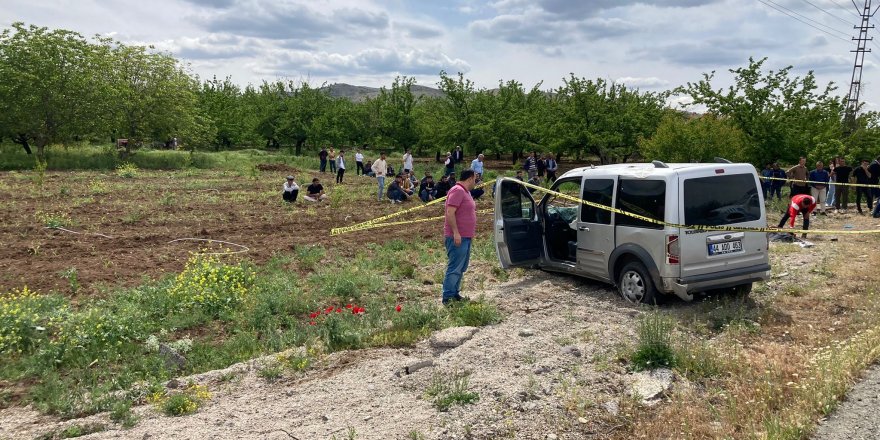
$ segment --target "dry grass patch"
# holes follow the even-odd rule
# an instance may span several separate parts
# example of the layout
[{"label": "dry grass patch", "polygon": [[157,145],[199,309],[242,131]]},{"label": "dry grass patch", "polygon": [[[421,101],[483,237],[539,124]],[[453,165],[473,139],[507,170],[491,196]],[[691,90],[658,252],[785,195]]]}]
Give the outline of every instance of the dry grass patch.
[{"label": "dry grass patch", "polygon": [[[678,319],[679,340],[689,341],[692,353],[686,366],[679,364],[676,369],[685,376],[676,386],[668,403],[638,412],[631,426],[614,434],[616,438],[738,438],[805,439],[811,434],[818,419],[832,411],[861,372],[880,357],[880,308],[878,295],[880,256],[867,250],[877,247],[880,237],[866,236],[844,237],[838,243],[822,238],[813,249],[771,251],[775,274],[789,272],[788,276],[775,278],[755,291],[749,300],[719,299],[670,311],[670,315]],[[867,227],[869,219],[848,219],[863,221]]]}]

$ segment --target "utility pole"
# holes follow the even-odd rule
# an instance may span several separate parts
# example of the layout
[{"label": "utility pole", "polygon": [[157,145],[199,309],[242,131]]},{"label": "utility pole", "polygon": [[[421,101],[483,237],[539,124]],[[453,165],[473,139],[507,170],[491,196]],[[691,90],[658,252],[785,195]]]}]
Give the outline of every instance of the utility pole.
[{"label": "utility pole", "polygon": [[859,107],[859,98],[861,86],[862,71],[866,51],[871,53],[871,49],[866,47],[868,41],[872,41],[874,37],[868,37],[868,30],[874,28],[874,25],[869,25],[869,19],[877,12],[877,8],[872,12],[872,0],[865,0],[863,9],[854,2],[857,0],[851,0],[861,19],[860,25],[853,28],[859,31],[858,37],[851,38],[858,43],[856,49],[850,51],[856,53],[850,88],[847,98],[845,113],[845,123],[846,129],[850,132],[855,130],[856,113]]}]

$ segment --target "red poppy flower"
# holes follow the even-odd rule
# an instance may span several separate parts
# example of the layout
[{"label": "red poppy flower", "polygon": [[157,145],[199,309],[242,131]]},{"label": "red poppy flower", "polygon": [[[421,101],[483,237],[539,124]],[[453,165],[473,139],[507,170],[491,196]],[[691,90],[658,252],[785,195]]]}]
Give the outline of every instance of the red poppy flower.
[{"label": "red poppy flower", "polygon": [[362,307],[360,307],[355,309],[355,313],[360,314],[365,312],[365,309]]},{"label": "red poppy flower", "polygon": [[353,313],[351,314],[358,314],[359,310],[359,308],[355,308],[357,307],[353,308],[351,312]]},{"label": "red poppy flower", "polygon": [[318,312],[314,312],[309,315],[311,319],[313,319],[320,315],[319,314]]},{"label": "red poppy flower", "polygon": [[336,311],[337,313],[341,313],[343,309],[341,308],[337,308]]},{"label": "red poppy flower", "polygon": [[402,308],[402,306],[398,304],[395,309],[397,313],[398,312],[401,312]]},{"label": "red poppy flower", "polygon": [[332,312],[334,310],[334,306],[329,306],[325,311],[328,313]]},{"label": "red poppy flower", "polygon": [[314,321],[310,321],[309,325],[314,326],[316,325],[316,322]]},{"label": "red poppy flower", "polygon": [[345,307],[348,309],[352,309],[355,307],[351,304],[347,304]]}]

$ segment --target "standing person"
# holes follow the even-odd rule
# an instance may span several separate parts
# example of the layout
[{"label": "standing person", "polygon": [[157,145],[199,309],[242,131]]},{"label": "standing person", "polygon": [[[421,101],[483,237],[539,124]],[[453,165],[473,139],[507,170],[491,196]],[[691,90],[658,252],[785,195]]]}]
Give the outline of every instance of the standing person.
[{"label": "standing person", "polygon": [[536,152],[532,152],[530,156],[529,155],[524,164],[523,168],[527,171],[529,180],[537,176],[537,162],[538,160]]},{"label": "standing person", "polygon": [[453,158],[454,164],[458,164],[462,162],[464,159],[464,155],[461,146],[456,146],[456,147],[453,153]]},{"label": "standing person", "polygon": [[[871,164],[868,169],[871,174],[870,180],[870,184],[875,185],[880,184],[880,156],[878,156]],[[871,188],[872,192],[872,197],[876,198],[872,216],[875,218],[880,217],[880,188],[876,187]]]},{"label": "standing person", "polygon": [[540,177],[544,177],[545,172],[546,168],[546,155],[542,155],[538,160],[536,164],[537,166],[538,176]]},{"label": "standing person", "polygon": [[449,152],[447,152],[446,155],[447,156],[445,162],[444,161],[445,167],[445,175],[449,176],[450,175],[454,174],[455,170],[455,163],[452,154]]},{"label": "standing person", "polygon": [[772,181],[769,177],[772,177],[773,172],[772,167],[772,163],[767,163],[765,167],[761,172],[762,177],[761,182],[762,189],[765,202],[769,200],[768,198],[771,194],[770,190]]},{"label": "standing person", "polygon": [[558,169],[558,164],[554,158],[553,154],[548,154],[546,164],[547,182],[555,182],[557,178],[556,173]]},{"label": "standing person", "polygon": [[837,183],[835,193],[835,209],[840,212],[841,208],[841,203],[844,211],[848,208],[849,186],[847,185],[839,185],[848,183],[853,169],[846,165],[846,161],[843,157],[838,159],[838,164],[834,171],[835,179]]},{"label": "standing person", "polygon": [[380,158],[373,162],[372,166],[372,170],[375,175],[377,179],[378,187],[378,201],[382,202],[383,193],[385,186],[385,179],[387,170],[387,166],[386,157],[384,152],[380,153]]},{"label": "standing person", "polygon": [[833,157],[829,162],[828,170],[830,174],[829,188],[826,197],[825,203],[826,207],[833,207],[834,203],[836,190],[834,169],[836,168],[837,164],[837,158]]},{"label": "standing person", "polygon": [[811,189],[811,195],[819,208],[819,212],[821,215],[825,215],[825,199],[827,191],[828,183],[830,180],[830,174],[824,169],[824,165],[822,161],[818,161],[816,164],[816,169],[810,172],[809,177]]},{"label": "standing person", "polygon": [[355,159],[356,163],[356,175],[366,175],[364,164],[364,157],[360,150],[361,149],[356,149]]},{"label": "standing person", "polygon": [[[872,175],[869,169],[869,163],[867,159],[861,159],[861,165],[852,172],[857,184],[862,185],[869,185]],[[868,211],[871,212],[873,208],[872,194],[869,187],[857,186],[855,190],[856,192],[856,200],[857,210],[860,215],[864,214],[861,207],[861,199],[863,195],[865,197]]]},{"label": "standing person", "polygon": [[[803,230],[808,230],[810,222],[810,214],[815,209],[816,205],[815,199],[809,195],[799,194],[792,198],[788,208],[777,227],[779,228],[783,228],[786,221],[790,220],[790,226],[794,227],[795,219],[799,213],[803,214]],[[806,233],[803,233],[802,237],[806,239]]]},{"label": "standing person", "polygon": [[344,150],[340,150],[337,158],[336,159],[336,166],[337,170],[336,183],[341,185],[343,182],[343,178],[345,171]]},{"label": "standing person", "polygon": [[299,191],[299,187],[296,183],[292,174],[286,177],[286,181],[283,185],[283,200],[291,203],[295,202]]},{"label": "standing person", "polygon": [[322,147],[320,153],[319,151],[320,168],[320,172],[323,173],[327,170],[326,169],[328,154],[326,147]]},{"label": "standing person", "polygon": [[775,193],[778,200],[781,200],[781,190],[784,185],[785,181],[787,177],[785,171],[780,168],[778,162],[773,162],[772,174],[773,180],[771,180],[770,195],[771,199]]},{"label": "standing person", "polygon": [[329,150],[328,154],[328,158],[330,166],[330,170],[331,174],[336,172],[335,165],[336,167],[336,154],[335,150],[332,146]]},{"label": "standing person", "polygon": [[484,172],[484,164],[483,162],[484,158],[484,154],[479,154],[471,163],[471,168],[474,172],[480,176],[482,176]]},{"label": "standing person", "polygon": [[806,157],[800,157],[798,165],[792,167],[786,171],[787,179],[792,180],[791,184],[790,197],[800,194],[809,194],[810,190],[806,182],[809,172],[805,165],[806,161]]},{"label": "standing person", "polygon": [[307,195],[303,197],[306,201],[315,202],[326,200],[328,196],[324,191],[323,186],[319,182],[319,178],[313,178],[312,184],[307,187]]},{"label": "standing person", "polygon": [[413,171],[413,157],[409,149],[407,149],[404,154],[403,157],[403,169],[404,173],[411,172]]},{"label": "standing person", "polygon": [[460,295],[463,274],[468,268],[472,240],[475,234],[476,224],[476,205],[469,192],[475,187],[476,177],[473,170],[467,169],[462,171],[457,184],[449,191],[445,205],[445,221],[444,228],[445,246],[448,258],[447,268],[443,283],[442,294],[442,301],[444,305],[457,301],[467,300]]}]

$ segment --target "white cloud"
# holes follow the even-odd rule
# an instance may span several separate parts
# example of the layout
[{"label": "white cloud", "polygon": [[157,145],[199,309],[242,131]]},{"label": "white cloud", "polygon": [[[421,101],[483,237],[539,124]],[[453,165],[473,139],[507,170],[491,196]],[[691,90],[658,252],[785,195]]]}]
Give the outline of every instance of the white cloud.
[{"label": "white cloud", "polygon": [[670,85],[670,81],[655,77],[620,77],[615,80],[616,83],[623,83],[629,87],[638,88],[666,88]]}]

